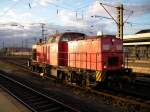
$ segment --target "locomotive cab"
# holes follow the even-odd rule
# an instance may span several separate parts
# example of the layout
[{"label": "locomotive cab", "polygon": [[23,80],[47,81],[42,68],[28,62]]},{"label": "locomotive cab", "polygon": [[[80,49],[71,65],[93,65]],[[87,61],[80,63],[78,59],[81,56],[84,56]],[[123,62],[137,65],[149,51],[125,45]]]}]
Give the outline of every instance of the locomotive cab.
[{"label": "locomotive cab", "polygon": [[123,41],[121,39],[117,38],[104,38],[106,39],[102,39],[102,47],[103,67],[101,75],[102,78],[103,76],[103,80],[98,80],[97,80],[99,84],[102,81],[102,84],[103,82],[105,86],[110,87],[116,87],[124,85],[127,83],[131,82],[134,78],[134,76],[132,74],[132,70],[128,68],[125,68],[124,65],[124,60],[123,53],[124,55],[123,48]]},{"label": "locomotive cab", "polygon": [[68,62],[68,43],[66,42],[73,40],[78,40],[85,37],[85,34],[81,33],[71,32],[65,32],[67,33],[58,34],[49,36],[49,38],[47,44],[48,44],[50,49],[49,48],[49,52],[47,52],[49,55],[50,60],[48,64],[55,66],[67,66]]},{"label": "locomotive cab", "polygon": [[53,35],[50,35],[48,41],[48,43],[61,42],[66,42],[75,40],[79,40],[84,39],[86,35],[82,33],[71,32],[67,32],[65,33]]}]

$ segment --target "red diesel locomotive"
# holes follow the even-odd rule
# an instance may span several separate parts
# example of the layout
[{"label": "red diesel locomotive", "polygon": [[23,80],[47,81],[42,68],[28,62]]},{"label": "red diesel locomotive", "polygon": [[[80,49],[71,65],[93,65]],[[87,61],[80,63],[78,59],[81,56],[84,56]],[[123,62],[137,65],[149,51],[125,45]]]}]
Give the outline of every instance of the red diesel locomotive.
[{"label": "red diesel locomotive", "polygon": [[49,36],[48,41],[46,42],[42,42],[42,41],[37,43],[32,47],[33,51],[32,59],[30,61],[30,67],[31,67],[33,71],[37,71],[43,75],[50,75],[56,77],[57,79],[83,86],[83,85],[88,86],[100,84],[111,85],[117,84],[121,82],[130,78],[131,74],[131,70],[124,67],[123,54],[123,41],[120,39],[110,35],[96,36],[86,36],[85,34],[73,32],[65,32],[67,33],[58,34]]}]

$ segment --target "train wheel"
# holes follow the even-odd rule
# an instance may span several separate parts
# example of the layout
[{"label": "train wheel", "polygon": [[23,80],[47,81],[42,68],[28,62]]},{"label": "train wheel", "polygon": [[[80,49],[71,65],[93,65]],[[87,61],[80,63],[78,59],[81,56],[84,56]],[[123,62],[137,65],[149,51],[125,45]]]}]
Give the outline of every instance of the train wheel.
[{"label": "train wheel", "polygon": [[70,72],[71,79],[71,83],[74,84],[77,82],[76,79],[77,81],[76,74],[73,70],[72,72]]},{"label": "train wheel", "polygon": [[42,68],[40,67],[39,66],[38,72],[41,73],[42,72]]},{"label": "train wheel", "polygon": [[62,71],[58,71],[57,78],[58,82],[65,82],[66,80],[66,74]]},{"label": "train wheel", "polygon": [[62,72],[58,72],[57,77],[58,80],[62,80]]},{"label": "train wheel", "polygon": [[46,73],[46,67],[43,67],[42,70],[45,75]]},{"label": "train wheel", "polygon": [[30,66],[31,71],[33,71],[33,66]]},{"label": "train wheel", "polygon": [[67,83],[71,83],[71,75],[70,71],[67,75],[67,80],[66,78],[67,82]]},{"label": "train wheel", "polygon": [[89,75],[90,74],[86,74],[85,77],[85,86],[88,87],[89,87],[90,84]]},{"label": "train wheel", "polygon": [[68,83],[68,74],[63,72],[63,74],[62,79],[64,83]]},{"label": "train wheel", "polygon": [[34,73],[35,69],[35,66],[31,66],[31,69]]},{"label": "train wheel", "polygon": [[123,83],[120,81],[111,81],[110,84],[109,88],[115,88],[121,90],[123,87]]},{"label": "train wheel", "polygon": [[36,65],[34,68],[34,72],[37,72],[38,71],[38,67]]}]

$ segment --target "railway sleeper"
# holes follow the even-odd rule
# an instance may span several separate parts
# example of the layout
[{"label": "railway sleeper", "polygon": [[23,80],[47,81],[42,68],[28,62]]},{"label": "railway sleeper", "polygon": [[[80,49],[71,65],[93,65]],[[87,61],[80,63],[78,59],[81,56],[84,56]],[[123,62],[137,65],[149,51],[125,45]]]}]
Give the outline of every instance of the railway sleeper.
[{"label": "railway sleeper", "polygon": [[32,103],[32,106],[36,106],[34,107],[40,106],[38,107],[49,104],[52,104],[47,101],[39,101],[41,102],[36,102]]},{"label": "railway sleeper", "polygon": [[36,97],[38,98],[26,99],[26,101],[34,103],[37,102],[43,101],[43,98],[40,98]]},{"label": "railway sleeper", "polygon": [[54,104],[49,103],[44,105],[42,105],[37,103],[35,104],[34,102],[33,106],[38,110],[41,110],[49,108],[53,106]]},{"label": "railway sleeper", "polygon": [[44,110],[40,110],[40,112],[55,112],[64,111],[61,109],[64,109],[59,106],[56,107],[50,108]]}]

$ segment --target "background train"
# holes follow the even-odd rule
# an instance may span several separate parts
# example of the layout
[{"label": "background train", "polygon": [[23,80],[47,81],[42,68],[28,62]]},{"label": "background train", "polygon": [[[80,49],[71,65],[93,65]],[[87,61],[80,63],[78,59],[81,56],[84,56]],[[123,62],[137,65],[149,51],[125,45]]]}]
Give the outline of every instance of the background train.
[{"label": "background train", "polygon": [[36,71],[44,75],[48,75],[53,76],[60,80],[70,83],[72,83],[83,86],[94,86],[98,84],[101,84],[106,86],[117,85],[121,83],[121,82],[128,81],[132,79],[131,70],[127,68],[124,67],[123,54],[123,42],[122,40],[111,35],[95,36],[86,36],[86,35],[82,33],[70,32],[65,32],[67,33],[63,33],[49,36],[48,41],[46,42],[41,41],[32,46],[32,52],[33,50],[31,61],[30,59],[29,66],[33,69],[31,70]]}]

